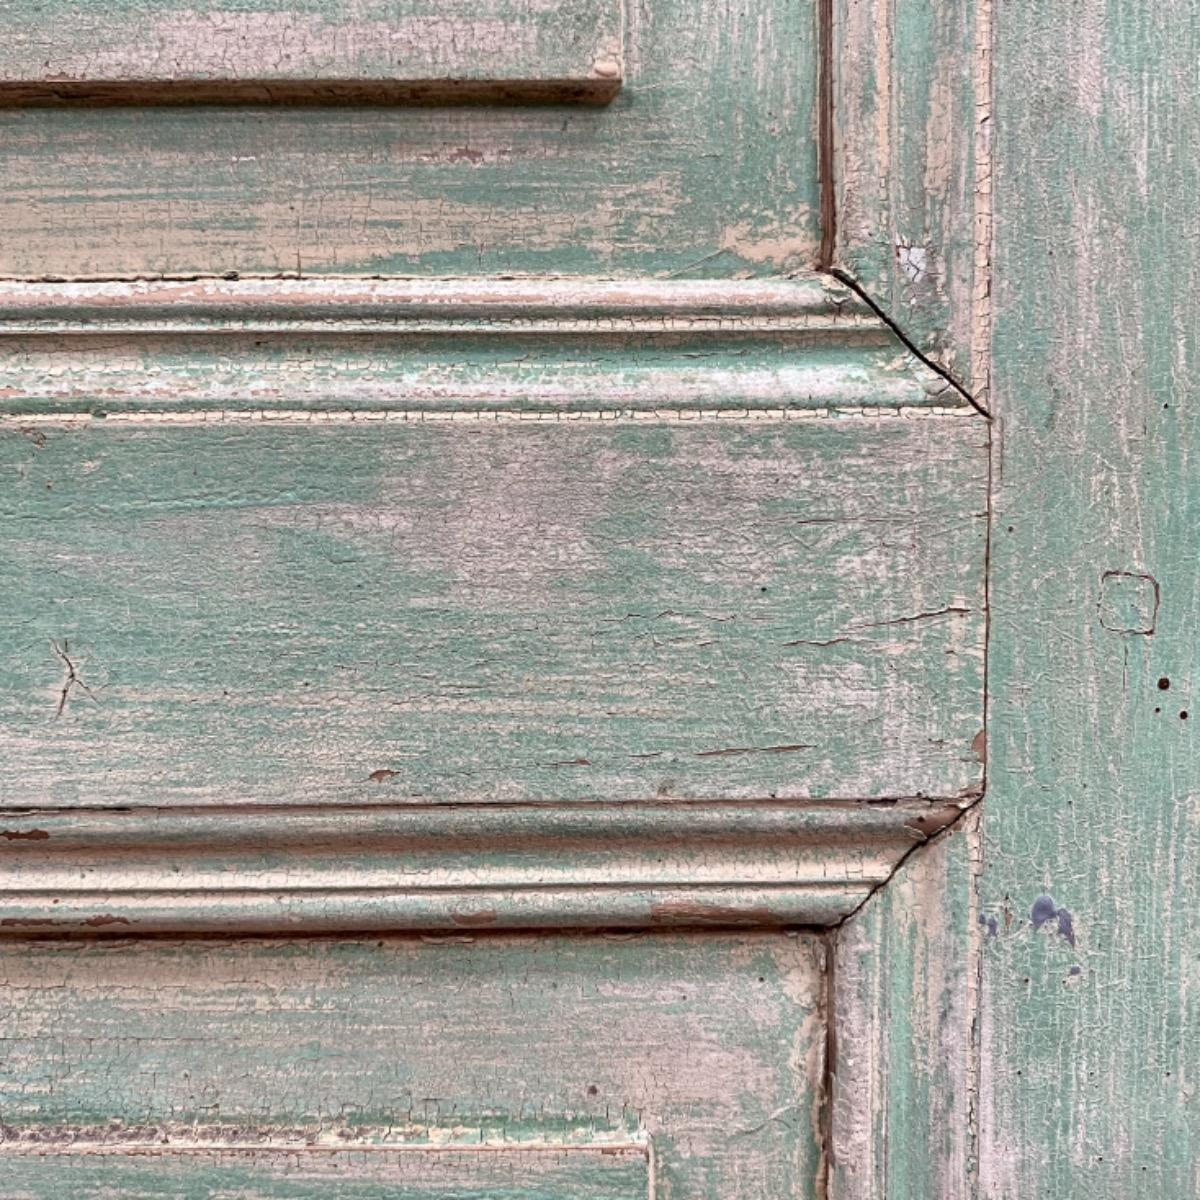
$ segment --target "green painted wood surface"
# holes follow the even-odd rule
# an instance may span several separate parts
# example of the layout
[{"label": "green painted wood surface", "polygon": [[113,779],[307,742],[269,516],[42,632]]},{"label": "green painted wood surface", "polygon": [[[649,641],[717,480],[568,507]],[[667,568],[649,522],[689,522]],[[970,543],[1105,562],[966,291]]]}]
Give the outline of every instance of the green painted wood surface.
[{"label": "green painted wood surface", "polygon": [[860,283],[919,346],[952,369],[972,390],[983,383],[976,319],[986,292],[986,260],[978,262],[980,219],[985,219],[990,186],[985,155],[981,162],[976,142],[987,135],[990,114],[981,96],[980,53],[986,50],[986,31],[979,12],[990,0],[932,4],[925,0],[833,0],[837,264]]},{"label": "green painted wood surface", "polygon": [[1153,1196],[1180,1200],[1200,1194],[1200,1116],[1197,1108],[1200,924],[1196,893],[1200,838],[1196,819],[1200,596],[1197,371],[1200,259],[1194,234],[1200,113],[1194,101],[1200,52],[1200,8],[1187,1],[1084,0],[1076,5],[1001,5],[997,32],[995,401],[1003,419],[995,517],[989,787],[985,810],[983,1124],[981,1193],[990,1199]]},{"label": "green painted wood surface", "polygon": [[649,1200],[647,1150],[583,1149],[522,1150],[515,1148],[439,1152],[426,1150],[392,1151],[269,1150],[257,1149],[174,1152],[160,1146],[127,1153],[33,1153],[3,1161],[5,1200],[59,1200],[66,1194],[85,1200],[331,1200],[485,1200]]},{"label": "green painted wood surface", "polygon": [[[820,937],[746,933],[683,935],[330,940],[41,942],[0,947],[0,983],[6,1003],[0,1052],[1,1169],[11,1168],[10,1156],[74,1144],[115,1150],[124,1142],[161,1147],[282,1142],[352,1148],[354,1144],[622,1144],[649,1138],[654,1148],[657,1195],[714,1200],[805,1200],[816,1195],[824,1021],[824,943]],[[45,1177],[68,1190],[72,1168],[45,1159]]]},{"label": "green painted wood surface", "polygon": [[622,16],[620,0],[354,0],[349,4],[322,0],[282,3],[277,0],[167,0],[120,0],[100,7],[85,0],[5,0],[0,9],[5,36],[0,52],[0,102],[29,98],[122,101],[204,97],[221,100],[248,96],[268,103],[286,95],[310,95],[315,84],[338,93],[356,87],[363,95],[394,95],[396,86],[423,98],[461,93],[497,100],[519,99],[527,91],[568,99],[575,95],[611,98],[620,81]]},{"label": "green painted wood surface", "polygon": [[975,1196],[978,1112],[977,1088],[978,940],[975,920],[980,842],[978,808],[902,863],[887,883],[835,931],[833,942],[833,1022],[830,1196],[837,1200],[962,1200]]},{"label": "green painted wood surface", "polygon": [[447,415],[463,411],[593,413],[598,410],[806,410],[943,408],[962,403],[936,376],[899,353],[894,335],[844,288],[812,275],[784,280],[214,280],[175,282],[11,284],[0,290],[0,398],[7,413],[279,410],[318,413],[418,410]]},{"label": "green painted wood surface", "polygon": [[912,848],[958,815],[959,806],[925,802],[673,803],[376,806],[356,809],[233,809],[8,812],[0,822],[0,936],[34,936],[49,933],[291,933],[430,929],[832,925],[854,911]]},{"label": "green painted wood surface", "polygon": [[501,273],[732,276],[776,274],[812,265],[818,234],[815,129],[815,18],[813,1],[741,0],[703,6],[684,0],[627,5],[624,88],[608,108],[500,105],[436,108],[338,106],[30,108],[1,110],[0,276],[133,276],[149,273],[394,273],[432,276]]},{"label": "green painted wood surface", "polygon": [[267,420],[157,425],[149,418],[28,426],[15,419],[0,434],[5,553],[1,565],[3,807],[443,801],[960,797],[980,787],[984,423],[966,415],[700,417],[682,412],[649,420],[278,423]]}]

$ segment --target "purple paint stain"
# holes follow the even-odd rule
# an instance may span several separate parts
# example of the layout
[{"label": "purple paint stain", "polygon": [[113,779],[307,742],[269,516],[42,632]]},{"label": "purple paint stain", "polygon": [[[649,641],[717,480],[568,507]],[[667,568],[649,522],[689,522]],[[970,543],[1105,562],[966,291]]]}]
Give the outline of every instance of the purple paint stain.
[{"label": "purple paint stain", "polygon": [[1056,931],[1073,949],[1076,944],[1072,913],[1064,907],[1059,907],[1051,896],[1042,894],[1035,901],[1029,914],[1033,927],[1036,931],[1052,920],[1056,922]]},{"label": "purple paint stain", "polygon": [[1057,912],[1057,926],[1058,934],[1066,940],[1073,949],[1076,943],[1071,913],[1065,908],[1060,907]]},{"label": "purple paint stain", "polygon": [[1031,910],[1031,920],[1035,930],[1039,929],[1048,921],[1054,918],[1057,914],[1057,907],[1052,897],[1048,895],[1041,895],[1035,901]]}]

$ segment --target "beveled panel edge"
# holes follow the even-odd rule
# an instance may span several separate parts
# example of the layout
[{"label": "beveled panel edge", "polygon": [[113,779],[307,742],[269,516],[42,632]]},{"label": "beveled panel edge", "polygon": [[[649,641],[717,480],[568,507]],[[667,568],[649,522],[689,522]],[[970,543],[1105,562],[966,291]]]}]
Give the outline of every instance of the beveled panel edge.
[{"label": "beveled panel edge", "polygon": [[619,927],[830,926],[852,913],[908,853],[954,819],[966,803],[914,800],[889,802],[601,803],[586,805],[434,805],[375,809],[40,811],[0,817],[0,936],[192,933],[225,934],[325,933],[394,930],[475,932],[504,929]]},{"label": "beveled panel edge", "polygon": [[588,1140],[483,1140],[475,1141],[449,1140],[454,1130],[432,1131],[448,1140],[413,1141],[396,1138],[393,1130],[342,1129],[322,1140],[309,1134],[284,1139],[267,1134],[255,1141],[246,1137],[222,1140],[219,1134],[206,1137],[204,1127],[157,1125],[152,1128],[158,1140],[135,1140],[123,1130],[107,1126],[71,1128],[71,1141],[59,1140],[44,1131],[17,1130],[16,1136],[0,1136],[0,1157],[68,1158],[73,1157],[164,1157],[189,1155],[298,1154],[325,1155],[371,1153],[382,1154],[553,1154],[572,1153],[637,1157],[650,1161],[654,1152],[651,1137],[622,1130],[617,1136],[603,1131],[588,1131]]}]

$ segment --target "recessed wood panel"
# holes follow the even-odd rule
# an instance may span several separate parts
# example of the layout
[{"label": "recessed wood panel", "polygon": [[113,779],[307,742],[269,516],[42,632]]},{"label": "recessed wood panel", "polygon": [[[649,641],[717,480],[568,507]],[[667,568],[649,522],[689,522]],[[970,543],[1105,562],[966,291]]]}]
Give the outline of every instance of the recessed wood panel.
[{"label": "recessed wood panel", "polygon": [[[0,1148],[0,1189],[8,1200],[16,1178],[31,1198],[108,1195],[79,1189],[122,1170],[135,1195],[371,1200],[428,1197],[428,1181],[405,1187],[420,1170],[439,1172],[437,1195],[498,1200],[627,1200],[631,1188],[649,1192],[647,1152],[653,1154],[654,1194],[712,1200],[805,1200],[819,1193],[826,948],[821,938],[778,934],[455,938],[442,942],[398,938],[322,941],[41,942],[0,947],[0,984],[6,1008],[0,1051],[0,1098],[5,1126]],[[390,1143],[475,1147],[474,1177],[452,1186],[458,1160],[418,1163],[365,1147]],[[159,1150],[158,1164],[119,1157],[130,1143]],[[318,1167],[312,1151],[335,1147],[346,1154]],[[550,1146],[540,1167],[520,1148]],[[210,1147],[197,1163],[170,1154]],[[397,1171],[391,1191],[380,1187],[380,1171]],[[588,1147],[614,1152],[597,1165]]]},{"label": "recessed wood panel", "polygon": [[449,423],[408,419],[320,422],[297,418],[156,423],[152,417],[28,425],[13,417],[0,432],[4,553],[0,566],[0,775],[4,807],[811,798],[958,797],[979,788],[983,652],[984,424],[962,416],[596,413],[574,421],[473,414]]},{"label": "recessed wood panel", "polygon": [[[115,107],[10,108],[0,111],[0,226],[0,276],[126,277],[159,273],[419,274],[429,276],[519,273],[717,276],[772,275],[809,266],[817,246],[815,5],[809,0],[736,0],[730,5],[656,0],[628,4],[621,54],[622,87],[607,107],[512,103],[513,97],[456,107],[288,103],[288,90],[244,84],[242,99],[274,100],[255,106],[129,104]],[[609,29],[617,0],[573,0],[569,5],[493,0],[470,7],[459,0],[448,9],[481,29],[524,12],[518,28],[541,38],[531,50],[520,36],[492,44],[490,72],[528,70],[529,56],[567,56],[554,70],[593,70],[593,17]],[[324,1],[297,6],[254,4],[241,22],[286,7],[285,22],[337,26],[342,8]],[[100,9],[106,21],[128,12],[165,11],[164,21],[204,26],[208,8],[126,2]],[[362,57],[353,45],[307,35],[295,44],[306,53]],[[454,51],[463,70],[483,39],[475,36]],[[409,14],[448,8],[434,0],[406,0]],[[200,79],[185,85],[219,100],[220,87]],[[81,53],[72,70],[95,70],[101,56]],[[362,0],[351,9],[375,13],[398,6]],[[34,4],[10,0],[28,29]],[[46,2],[38,21],[53,26],[59,4]],[[244,71],[257,74],[256,51],[240,51]],[[117,35],[124,46],[134,41],[124,20]]]}]

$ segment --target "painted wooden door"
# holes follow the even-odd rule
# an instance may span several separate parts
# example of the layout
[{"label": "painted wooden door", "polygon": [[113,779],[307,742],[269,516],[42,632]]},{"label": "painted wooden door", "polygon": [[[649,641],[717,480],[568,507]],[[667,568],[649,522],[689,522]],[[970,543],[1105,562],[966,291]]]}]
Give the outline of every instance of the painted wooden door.
[{"label": "painted wooden door", "polygon": [[[1061,231],[1070,222],[1018,165],[1053,85],[1032,64],[1033,18],[993,32],[990,4],[892,0],[112,0],[0,0],[0,540],[0,1197],[703,1200],[1072,1195],[1077,1176],[1031,1165],[1072,1137],[1068,1114],[1032,1064],[1056,1063],[1085,1024],[1114,1034],[1112,1011],[1071,1007],[1108,977],[1052,867],[1070,838],[1024,834],[1026,773],[1110,772],[1045,712],[1048,661],[1081,687],[1102,661],[1155,710],[1144,735],[1182,737],[1188,670],[1146,649],[1170,610],[1176,633],[1196,604],[1164,599],[1137,521],[1087,593],[1087,633],[1040,659],[1042,634],[1013,624],[1076,585],[1045,560],[1073,536],[1100,468],[1047,448],[1056,413],[1024,398],[1064,369],[1047,333],[1077,319],[1080,355],[1104,339],[1072,304],[1022,307],[1043,269],[1018,248],[1018,225]],[[1103,34],[1152,41],[1158,29],[1099,15],[1062,111],[1105,113]],[[1012,216],[993,227],[993,43],[1014,117],[997,166]],[[1071,191],[1103,229],[1105,139],[1087,133]],[[989,700],[1003,725],[996,841],[981,837]],[[1091,1119],[1119,1165],[1078,1175],[1120,1188],[1136,1177],[1122,1121]],[[1195,1193],[1186,1141],[1155,1163],[1160,1195]],[[989,593],[1001,599],[997,668],[987,669]],[[993,337],[992,247],[1010,269]],[[1035,1032],[1021,1002],[1037,990],[1055,1025]],[[1184,462],[1184,434],[1155,412],[1159,440]],[[1055,1111],[1044,1137],[1019,1107],[1029,1100]],[[1004,459],[990,393],[1015,438]]]}]

